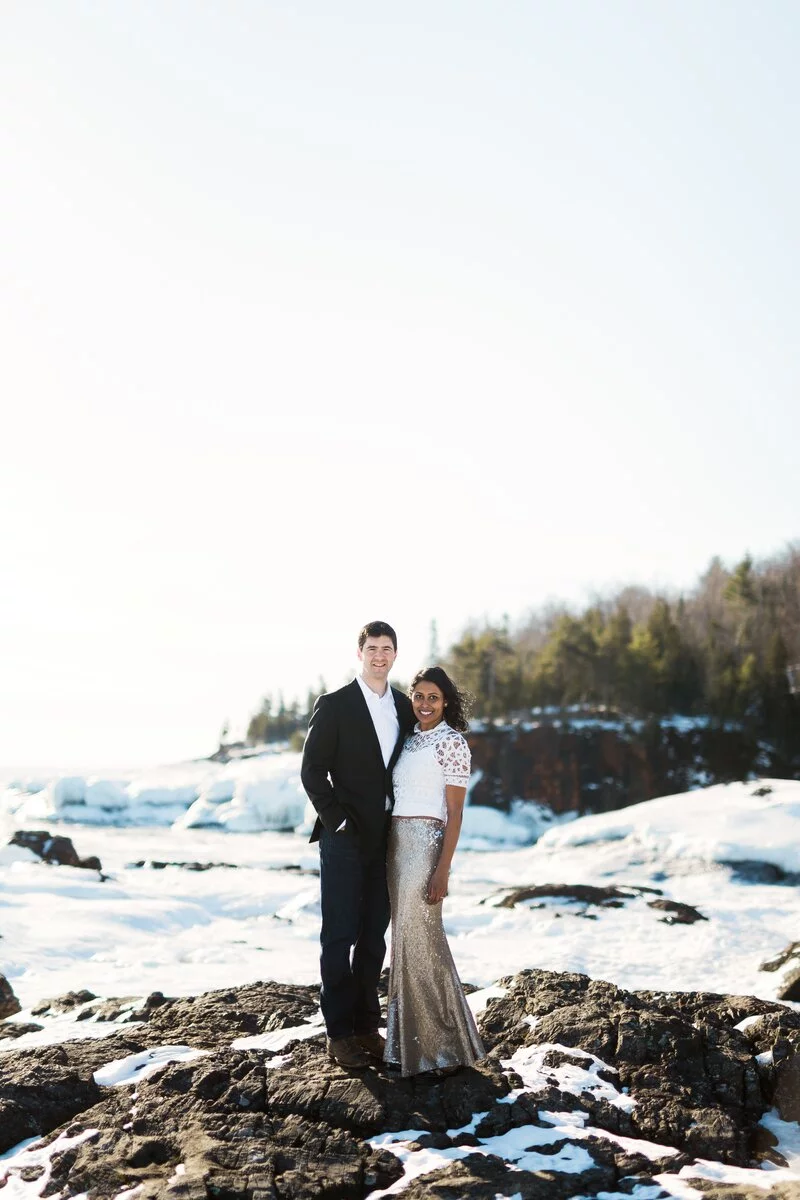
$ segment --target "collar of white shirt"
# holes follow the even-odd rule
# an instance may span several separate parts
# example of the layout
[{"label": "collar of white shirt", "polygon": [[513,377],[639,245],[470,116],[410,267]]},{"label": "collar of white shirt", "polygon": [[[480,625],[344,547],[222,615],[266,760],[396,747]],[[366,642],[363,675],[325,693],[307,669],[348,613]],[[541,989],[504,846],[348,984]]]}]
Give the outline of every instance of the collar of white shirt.
[{"label": "collar of white shirt", "polygon": [[383,696],[380,696],[369,687],[360,675],[356,675],[356,679],[368,703],[389,704],[394,710],[396,707],[391,687],[388,682]]}]

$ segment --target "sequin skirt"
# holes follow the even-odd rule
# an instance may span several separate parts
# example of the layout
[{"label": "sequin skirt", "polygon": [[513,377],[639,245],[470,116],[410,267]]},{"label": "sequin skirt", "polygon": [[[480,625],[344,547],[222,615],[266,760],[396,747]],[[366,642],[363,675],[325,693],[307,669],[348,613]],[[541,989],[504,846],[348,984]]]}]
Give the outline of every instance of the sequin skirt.
[{"label": "sequin skirt", "polygon": [[443,826],[439,821],[422,818],[399,818],[392,820],[388,846],[387,875],[391,903],[392,951],[388,998],[386,1062],[399,1063],[403,1077],[431,1070],[471,1064],[486,1054],[455,967],[442,924],[442,902],[431,906],[426,899],[428,885],[442,848]]}]

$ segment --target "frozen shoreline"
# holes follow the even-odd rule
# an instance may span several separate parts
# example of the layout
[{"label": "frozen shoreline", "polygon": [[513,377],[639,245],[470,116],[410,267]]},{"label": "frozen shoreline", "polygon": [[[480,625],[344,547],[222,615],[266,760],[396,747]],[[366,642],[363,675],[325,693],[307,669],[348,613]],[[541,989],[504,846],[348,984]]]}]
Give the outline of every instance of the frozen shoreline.
[{"label": "frozen shoreline", "polygon": [[[760,964],[795,939],[800,916],[798,889],[771,883],[741,881],[724,862],[745,858],[792,865],[800,839],[800,782],[764,781],[706,789],[552,827],[534,844],[515,845],[469,834],[469,819],[502,816],[489,810],[467,809],[467,832],[455,860],[444,922],[463,979],[482,987],[527,966],[581,972],[630,988],[748,993],[774,1000],[782,974],[760,971]],[[174,996],[263,979],[312,984],[318,977],[318,854],[304,833],[227,833],[221,827],[117,826],[21,821],[24,812],[0,811],[0,965],[26,1008],[46,997],[83,987],[103,996],[145,995],[153,990]],[[631,894],[620,907],[594,906],[555,896],[504,908],[500,902],[514,886],[586,884],[656,889],[665,900],[696,907],[703,919],[691,925],[671,925],[649,904],[650,894]],[[5,845],[14,829],[34,824],[71,837],[81,855],[98,854],[104,873],[44,864],[27,850]],[[152,862],[230,864],[200,872],[177,866],[153,868]]]}]

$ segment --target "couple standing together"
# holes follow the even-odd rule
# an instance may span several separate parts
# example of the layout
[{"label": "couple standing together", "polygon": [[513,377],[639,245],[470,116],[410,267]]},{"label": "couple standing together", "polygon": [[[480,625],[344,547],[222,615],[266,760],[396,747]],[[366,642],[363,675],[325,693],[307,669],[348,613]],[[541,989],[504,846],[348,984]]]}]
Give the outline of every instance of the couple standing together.
[{"label": "couple standing together", "polygon": [[[372,622],[362,629],[357,642],[362,674],[345,687],[316,699],[303,752],[302,783],[318,815],[311,838],[320,844],[321,926],[321,1006],[327,1032],[329,1057],[346,1069],[360,1070],[377,1061],[397,1066],[404,1076],[433,1071],[448,1073],[483,1056],[484,1050],[455,968],[442,925],[442,901],[447,892],[449,868],[457,844],[470,769],[463,698],[442,668],[430,667],[417,673],[406,697],[387,681],[397,653],[396,632],[385,622]],[[392,919],[392,956],[389,985],[386,1041],[379,1032],[381,1017],[377,988],[385,954],[385,932]]]}]

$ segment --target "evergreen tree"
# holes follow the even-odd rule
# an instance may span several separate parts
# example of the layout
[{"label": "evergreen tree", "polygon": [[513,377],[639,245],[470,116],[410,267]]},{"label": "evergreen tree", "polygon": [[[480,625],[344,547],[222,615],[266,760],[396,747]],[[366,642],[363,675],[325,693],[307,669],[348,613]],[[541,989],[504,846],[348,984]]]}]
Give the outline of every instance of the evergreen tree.
[{"label": "evergreen tree", "polygon": [[[800,696],[791,695],[786,672],[790,663],[800,663],[800,542],[762,564],[747,555],[730,571],[714,558],[693,591],[676,599],[628,586],[609,599],[596,601],[577,614],[557,605],[530,613],[513,634],[507,617],[497,624],[471,625],[447,652],[443,663],[463,689],[473,694],[475,716],[506,719],[535,705],[605,704],[655,720],[669,713],[706,713],[720,720],[734,719],[780,745],[787,757],[800,756]],[[277,705],[267,695],[248,726],[249,742],[283,740],[305,727],[315,697],[309,691],[303,711],[296,700],[287,706],[279,693]],[[438,658],[436,620],[431,622],[430,658]],[[326,691],[322,679],[317,694]]]}]

